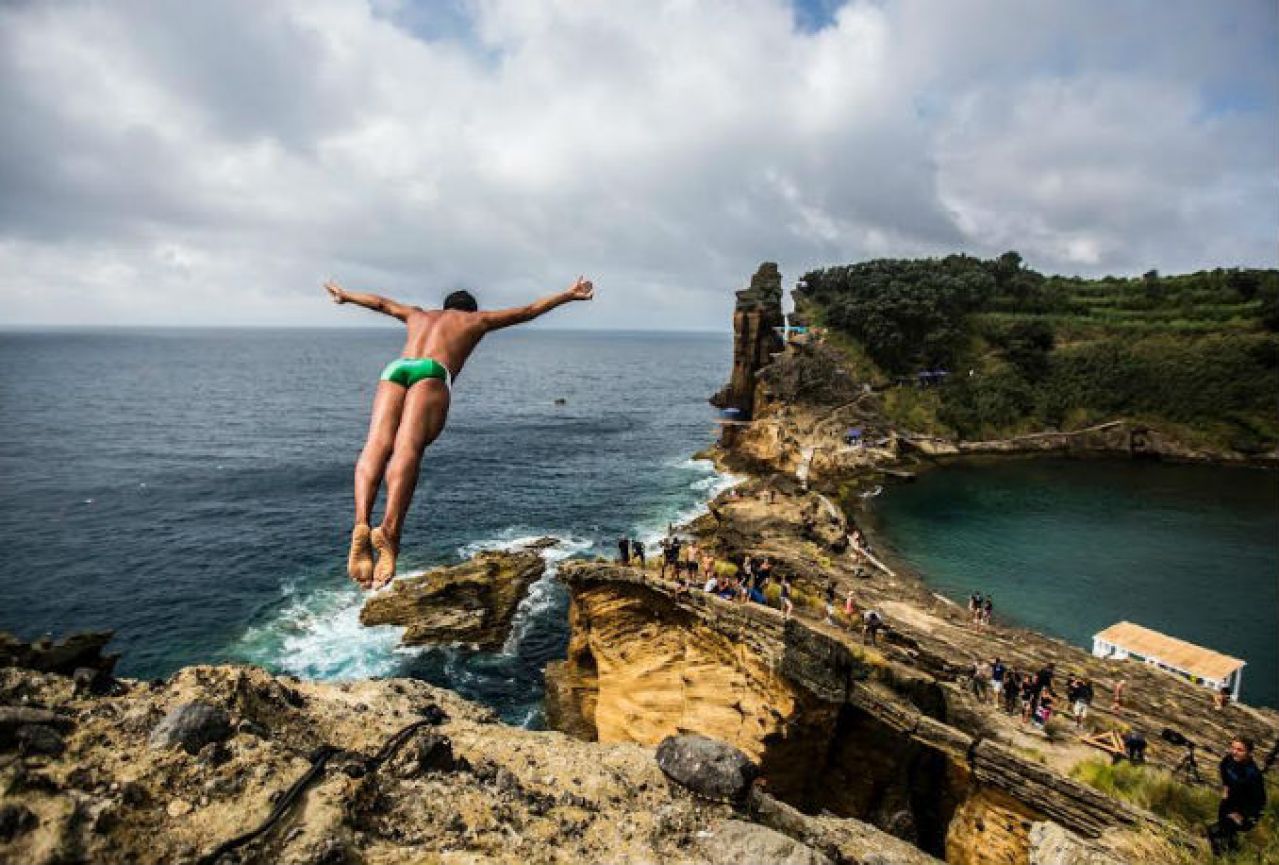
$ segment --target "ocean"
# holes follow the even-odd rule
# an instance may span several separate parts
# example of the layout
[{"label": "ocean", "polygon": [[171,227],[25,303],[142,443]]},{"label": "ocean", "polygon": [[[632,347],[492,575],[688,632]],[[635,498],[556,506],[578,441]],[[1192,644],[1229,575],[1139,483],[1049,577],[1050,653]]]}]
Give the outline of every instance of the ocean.
[{"label": "ocean", "polygon": [[551,568],[521,605],[511,638],[500,653],[451,648],[399,650],[396,627],[364,628],[357,622],[361,596],[344,574],[352,515],[352,471],[367,429],[373,392],[382,366],[401,351],[401,329],[361,330],[97,330],[0,333],[0,627],[28,638],[94,628],[115,628],[122,675],[159,678],[188,663],[247,662],[307,678],[415,675],[493,707],[510,723],[540,727],[544,663],[564,655],[567,642],[567,594],[553,578],[555,564],[567,557],[613,553],[620,534],[654,538],[670,523],[690,518],[732,480],[691,456],[715,439],[714,413],[706,400],[728,377],[732,348],[729,334],[571,332],[517,328],[487,336],[457,381],[447,429],[428,451],[404,532],[400,574],[456,562],[476,552],[548,535],[562,542],[546,554]]},{"label": "ocean", "polygon": [[931,586],[962,605],[974,590],[993,596],[997,618],[1053,635],[1091,650],[1093,634],[1124,619],[1247,661],[1241,696],[1245,703],[1279,707],[1279,471],[1119,460],[1033,458],[958,463],[922,474],[916,482],[891,486],[871,501],[869,522],[894,557],[905,562]]}]

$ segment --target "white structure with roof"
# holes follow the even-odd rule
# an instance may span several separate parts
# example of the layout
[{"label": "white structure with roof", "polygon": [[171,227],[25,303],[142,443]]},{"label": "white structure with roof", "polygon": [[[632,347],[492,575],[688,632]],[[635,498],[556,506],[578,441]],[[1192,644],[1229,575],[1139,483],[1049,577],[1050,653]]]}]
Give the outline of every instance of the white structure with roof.
[{"label": "white structure with roof", "polygon": [[1242,672],[1246,662],[1123,620],[1093,636],[1093,655],[1102,658],[1125,659],[1134,658],[1149,665],[1180,676],[1204,687],[1217,691],[1224,687],[1229,688],[1233,699],[1237,701],[1241,694]]}]

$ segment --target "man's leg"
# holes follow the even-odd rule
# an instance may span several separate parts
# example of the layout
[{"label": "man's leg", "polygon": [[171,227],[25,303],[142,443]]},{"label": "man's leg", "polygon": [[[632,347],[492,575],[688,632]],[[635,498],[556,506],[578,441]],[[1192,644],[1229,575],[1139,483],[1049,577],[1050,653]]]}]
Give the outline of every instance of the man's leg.
[{"label": "man's leg", "polygon": [[379,381],[376,389],[368,435],[356,465],[354,483],[355,521],[348,561],[348,575],[362,586],[367,587],[373,578],[373,561],[369,526],[372,510],[387,462],[390,457],[405,398],[406,390],[401,385],[387,381]]},{"label": "man's leg", "polygon": [[387,496],[386,509],[382,525],[373,532],[373,542],[380,552],[374,576],[374,588],[379,587],[393,579],[403,523],[417,483],[421,459],[425,449],[441,432],[446,421],[451,396],[444,383],[437,379],[424,379],[411,387],[405,398],[404,407],[395,437],[391,459],[386,471]]}]

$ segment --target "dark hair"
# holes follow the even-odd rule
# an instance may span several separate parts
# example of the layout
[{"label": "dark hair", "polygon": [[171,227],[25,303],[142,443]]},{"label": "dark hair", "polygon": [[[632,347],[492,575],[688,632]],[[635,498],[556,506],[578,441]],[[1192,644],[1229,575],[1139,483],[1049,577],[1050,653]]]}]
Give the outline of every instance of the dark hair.
[{"label": "dark hair", "polygon": [[457,310],[469,312],[474,312],[478,310],[478,305],[474,297],[467,291],[463,290],[459,290],[451,293],[444,299],[443,308],[447,310]]},{"label": "dark hair", "polygon": [[1255,745],[1251,737],[1243,735],[1238,735],[1232,738],[1232,742],[1237,742],[1243,745],[1247,753],[1249,754],[1253,753]]}]

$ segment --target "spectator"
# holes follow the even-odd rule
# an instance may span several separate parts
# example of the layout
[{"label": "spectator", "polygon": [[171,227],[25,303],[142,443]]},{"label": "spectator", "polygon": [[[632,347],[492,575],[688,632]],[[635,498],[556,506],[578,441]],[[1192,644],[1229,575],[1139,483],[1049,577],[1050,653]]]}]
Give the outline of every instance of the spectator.
[{"label": "spectator", "polygon": [[619,557],[618,560],[622,565],[628,565],[630,561],[630,543],[628,539],[624,537],[618,540]]},{"label": "spectator", "polygon": [[1125,733],[1122,739],[1127,758],[1135,764],[1145,762],[1145,753],[1147,746],[1147,740],[1142,732],[1134,728]]},{"label": "spectator", "polygon": [[1111,708],[1113,712],[1123,709],[1123,698],[1127,683],[1126,679],[1119,679],[1114,686],[1112,702]]},{"label": "spectator", "polygon": [[1077,728],[1082,726],[1085,720],[1094,695],[1093,687],[1087,679],[1080,678],[1071,680],[1072,688],[1068,689],[1068,698],[1072,707],[1072,712]]},{"label": "spectator", "polygon": [[781,576],[780,591],[780,600],[783,611],[784,619],[789,619],[794,609],[791,597],[791,588],[789,578],[785,575]]},{"label": "spectator", "polygon": [[1033,681],[1035,709],[1037,708],[1039,701],[1045,693],[1056,696],[1056,692],[1052,689],[1052,683],[1055,670],[1055,663],[1049,662],[1042,668],[1036,674]]},{"label": "spectator", "polygon": [[1003,689],[1004,680],[1007,670],[1000,658],[996,655],[991,662],[991,673],[990,678],[993,701],[997,707],[1001,700]]},{"label": "spectator", "polygon": [[680,569],[681,542],[678,537],[668,537],[662,541],[662,561],[660,575],[664,579],[669,566],[674,577],[678,578]]},{"label": "spectator", "polygon": [[884,621],[881,615],[875,610],[867,610],[862,614],[863,620],[863,644],[868,643],[873,646],[877,645],[877,633],[885,627]]},{"label": "spectator", "polygon": [[983,626],[990,626],[993,610],[993,598],[988,594],[984,601],[981,613],[980,621]]},{"label": "spectator", "polygon": [[1237,737],[1231,742],[1228,754],[1222,760],[1219,767],[1222,788],[1217,823],[1207,830],[1214,855],[1232,852],[1238,848],[1237,834],[1251,830],[1259,820],[1266,801],[1264,781],[1260,770],[1253,760],[1253,741],[1243,737]]},{"label": "spectator", "polygon": [[973,664],[970,686],[975,697],[983,703],[988,697],[988,690],[991,677],[991,665],[983,659]]},{"label": "spectator", "polygon": [[1021,719],[1023,723],[1029,722],[1033,711],[1035,707],[1036,697],[1035,677],[1028,673],[1024,673],[1021,679],[1020,697],[1021,705]]},{"label": "spectator", "polygon": [[1032,723],[1041,729],[1045,729],[1050,718],[1053,712],[1053,699],[1051,693],[1044,693],[1041,696],[1037,707],[1034,712]]},{"label": "spectator", "polygon": [[1015,713],[1020,695],[1022,684],[1022,677],[1017,671],[1009,671],[1006,675],[1003,689],[1004,709],[1006,714],[1011,715]]},{"label": "spectator", "polygon": [[973,597],[971,605],[972,621],[975,624],[979,624],[984,606],[984,600],[983,596],[980,592],[976,592]]},{"label": "spectator", "polygon": [[851,630],[853,622],[858,614],[858,610],[854,596],[853,590],[849,588],[844,605],[844,612],[849,624]]},{"label": "spectator", "polygon": [[1213,704],[1214,709],[1219,711],[1223,710],[1231,702],[1231,690],[1229,686],[1223,685],[1218,691],[1214,693]]},{"label": "spectator", "polygon": [[632,557],[638,559],[640,569],[646,568],[645,553],[645,544],[640,540],[637,539],[630,542],[631,552]]},{"label": "spectator", "polygon": [[828,581],[824,590],[825,623],[831,625],[835,624],[834,618],[837,595],[837,590],[833,581]]}]

